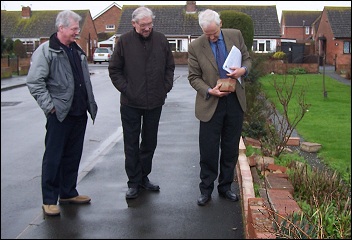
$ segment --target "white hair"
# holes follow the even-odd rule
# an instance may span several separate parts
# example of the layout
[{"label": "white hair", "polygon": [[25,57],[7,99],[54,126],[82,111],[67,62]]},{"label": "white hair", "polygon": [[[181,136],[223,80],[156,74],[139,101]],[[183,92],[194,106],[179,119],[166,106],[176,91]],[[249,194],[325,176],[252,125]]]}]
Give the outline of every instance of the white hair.
[{"label": "white hair", "polygon": [[215,23],[219,27],[221,22],[220,15],[216,12],[212,10],[208,9],[207,10],[201,11],[198,16],[199,20],[199,24],[202,29],[207,27],[208,26],[212,23]]}]

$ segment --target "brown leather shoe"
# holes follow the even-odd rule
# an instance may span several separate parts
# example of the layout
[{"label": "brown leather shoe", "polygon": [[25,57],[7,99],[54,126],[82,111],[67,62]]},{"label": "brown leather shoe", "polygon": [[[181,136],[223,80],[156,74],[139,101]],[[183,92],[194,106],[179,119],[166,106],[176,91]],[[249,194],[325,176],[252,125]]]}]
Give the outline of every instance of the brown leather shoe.
[{"label": "brown leather shoe", "polygon": [[71,203],[76,204],[82,204],[89,203],[91,200],[92,199],[88,196],[83,195],[79,195],[77,196],[72,198],[64,199],[60,198],[59,201],[60,204],[67,204]]},{"label": "brown leather shoe", "polygon": [[58,206],[56,205],[47,205],[43,204],[42,207],[43,211],[45,215],[54,216],[56,216],[60,214],[60,210]]}]

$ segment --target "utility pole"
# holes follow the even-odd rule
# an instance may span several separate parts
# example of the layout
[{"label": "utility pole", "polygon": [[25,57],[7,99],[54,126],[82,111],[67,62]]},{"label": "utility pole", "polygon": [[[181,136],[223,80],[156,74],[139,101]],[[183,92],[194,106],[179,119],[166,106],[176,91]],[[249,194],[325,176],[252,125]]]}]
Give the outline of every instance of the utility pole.
[{"label": "utility pole", "polygon": [[324,51],[323,60],[323,94],[324,98],[327,98],[327,92],[325,86],[325,64],[326,58],[326,54]]},{"label": "utility pole", "polygon": [[304,44],[305,36],[305,20],[303,20],[303,30],[302,41]]}]

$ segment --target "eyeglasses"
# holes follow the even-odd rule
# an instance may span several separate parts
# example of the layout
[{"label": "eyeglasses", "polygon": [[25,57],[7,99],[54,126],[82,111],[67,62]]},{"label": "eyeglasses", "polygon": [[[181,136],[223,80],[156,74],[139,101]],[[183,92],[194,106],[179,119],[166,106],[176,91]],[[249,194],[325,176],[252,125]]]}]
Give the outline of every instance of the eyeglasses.
[{"label": "eyeglasses", "polygon": [[147,28],[152,28],[153,27],[153,23],[152,22],[143,24],[140,24],[136,22],[141,28],[144,28],[142,29],[149,27]]},{"label": "eyeglasses", "polygon": [[76,32],[80,32],[82,30],[79,28],[70,28],[71,31]]},{"label": "eyeglasses", "polygon": [[78,33],[82,30],[78,27],[72,28],[66,27],[65,28],[70,30],[74,32],[78,32]]}]

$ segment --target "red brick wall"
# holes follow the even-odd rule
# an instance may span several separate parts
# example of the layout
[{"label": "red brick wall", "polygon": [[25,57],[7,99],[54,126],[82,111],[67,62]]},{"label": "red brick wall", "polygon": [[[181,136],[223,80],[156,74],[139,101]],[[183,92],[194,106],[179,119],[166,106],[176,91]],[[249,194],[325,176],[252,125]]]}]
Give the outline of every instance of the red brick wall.
[{"label": "red brick wall", "polygon": [[289,69],[296,68],[303,68],[305,69],[307,73],[318,73],[319,69],[318,63],[284,63],[283,61],[279,60],[272,60],[264,63],[265,67],[263,68],[267,74],[273,72],[276,74],[286,74]]},{"label": "red brick wall", "polygon": [[[94,22],[96,29],[97,33],[112,32],[116,32],[117,28],[118,27],[121,15],[121,9],[116,6],[112,6],[111,8],[94,20]],[[106,29],[106,25],[110,25],[108,24],[112,25],[111,24],[115,25],[115,29],[107,30]]]},{"label": "red brick wall", "polygon": [[[303,34],[305,34],[305,29],[302,28],[304,27],[285,27],[284,34],[282,37],[283,38],[288,38],[292,39],[301,40],[303,39]],[[308,35],[304,35],[306,39],[308,36]]]},{"label": "red brick wall", "polygon": [[30,66],[30,58],[11,58],[10,61],[10,66],[9,64],[9,60],[6,56],[5,58],[1,58],[1,67],[10,67],[12,71],[12,72],[16,72],[18,70],[18,66],[25,67]]},{"label": "red brick wall", "polygon": [[188,63],[188,53],[186,52],[173,52],[174,60],[176,65],[187,65]]},{"label": "red brick wall", "polygon": [[85,22],[81,23],[81,27],[82,31],[81,31],[79,39],[76,40],[77,44],[81,47],[86,54],[88,58],[89,62],[90,60],[91,62],[95,47],[96,46],[98,42],[98,38],[97,34],[95,30],[94,23],[89,13],[89,17],[86,18]]}]

